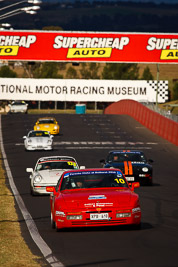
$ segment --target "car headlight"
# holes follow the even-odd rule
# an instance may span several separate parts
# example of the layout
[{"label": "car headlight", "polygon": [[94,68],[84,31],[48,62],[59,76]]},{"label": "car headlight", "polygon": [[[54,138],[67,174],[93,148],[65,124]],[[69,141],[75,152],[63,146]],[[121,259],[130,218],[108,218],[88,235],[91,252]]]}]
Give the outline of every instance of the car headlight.
[{"label": "car headlight", "polygon": [[140,207],[137,207],[132,209],[132,213],[134,213],[141,212],[141,211]]},{"label": "car headlight", "polygon": [[143,167],[142,170],[144,172],[148,172],[148,168],[147,167]]},{"label": "car headlight", "polygon": [[131,217],[131,210],[120,210],[116,211],[116,218],[130,217]]},{"label": "car headlight", "polygon": [[59,128],[58,127],[56,124],[54,127],[55,130]]},{"label": "car headlight", "polygon": [[28,139],[27,142],[30,143],[33,141],[30,139]]},{"label": "car headlight", "polygon": [[82,219],[82,215],[67,215],[67,220],[81,220]]},{"label": "car headlight", "polygon": [[49,143],[51,144],[52,142],[53,141],[49,139],[48,142]]},{"label": "car headlight", "polygon": [[40,175],[36,175],[38,176],[35,176],[34,181],[34,183],[38,183],[41,182],[42,178]]},{"label": "car headlight", "polygon": [[38,129],[36,130],[40,130],[40,126],[35,127]]}]

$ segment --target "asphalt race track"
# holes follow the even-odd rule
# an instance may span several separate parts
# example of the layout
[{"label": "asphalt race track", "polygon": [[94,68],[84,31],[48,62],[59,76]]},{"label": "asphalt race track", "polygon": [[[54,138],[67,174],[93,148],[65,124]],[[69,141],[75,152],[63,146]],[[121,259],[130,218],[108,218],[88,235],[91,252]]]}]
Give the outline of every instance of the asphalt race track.
[{"label": "asphalt race track", "polygon": [[[61,127],[60,135],[54,137],[54,150],[50,152],[39,151],[35,152],[26,152],[23,143],[23,137],[33,126],[39,116],[37,115],[13,114],[11,115],[2,115],[2,132],[5,151],[15,184],[24,202],[36,225],[41,236],[51,249],[53,254],[62,266],[75,267],[109,267],[114,266],[125,267],[159,267],[178,267],[178,261],[178,176],[177,172],[178,156],[178,148],[150,131],[137,122],[133,119],[125,115],[94,115],[84,114],[80,115],[76,114],[60,114],[55,116]],[[142,225],[141,230],[136,230],[126,227],[117,227],[85,228],[65,230],[58,232],[51,228],[50,221],[50,215],[49,196],[36,196],[34,197],[30,195],[30,184],[29,173],[26,173],[26,167],[33,167],[40,156],[58,155],[65,155],[74,156],[80,165],[84,165],[89,168],[92,167],[101,167],[99,160],[105,158],[108,152],[113,149],[139,149],[144,151],[147,157],[153,159],[154,177],[153,186],[143,186],[135,190],[140,195],[142,212]],[[41,256],[41,252],[32,239],[21,214],[17,206],[20,222],[23,235],[33,253]],[[44,259],[44,266],[51,266]],[[57,262],[55,266],[61,266]]]}]

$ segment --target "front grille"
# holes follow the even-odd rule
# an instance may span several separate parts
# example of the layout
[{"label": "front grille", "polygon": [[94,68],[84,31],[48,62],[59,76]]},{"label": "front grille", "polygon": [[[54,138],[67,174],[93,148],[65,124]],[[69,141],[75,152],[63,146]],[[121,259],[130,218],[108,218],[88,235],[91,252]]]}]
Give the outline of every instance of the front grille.
[{"label": "front grille", "polygon": [[127,220],[126,219],[123,219],[119,220],[115,220],[109,221],[111,220],[107,220],[103,221],[105,220],[100,221],[96,220],[97,221],[74,221],[70,222],[73,224],[71,225],[78,226],[85,226],[100,225],[114,225],[123,224],[127,222]]}]

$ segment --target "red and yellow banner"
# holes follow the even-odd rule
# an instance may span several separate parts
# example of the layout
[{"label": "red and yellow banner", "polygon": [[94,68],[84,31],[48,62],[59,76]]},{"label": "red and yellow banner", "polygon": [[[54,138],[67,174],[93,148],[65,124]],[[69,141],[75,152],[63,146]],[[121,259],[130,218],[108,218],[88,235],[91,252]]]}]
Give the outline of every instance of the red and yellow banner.
[{"label": "red and yellow banner", "polygon": [[0,60],[41,61],[51,61],[74,62],[110,62],[133,63],[178,63],[178,34],[139,33],[113,33],[105,32],[107,33],[99,32],[65,32],[59,31],[55,32],[43,31],[0,31]]}]

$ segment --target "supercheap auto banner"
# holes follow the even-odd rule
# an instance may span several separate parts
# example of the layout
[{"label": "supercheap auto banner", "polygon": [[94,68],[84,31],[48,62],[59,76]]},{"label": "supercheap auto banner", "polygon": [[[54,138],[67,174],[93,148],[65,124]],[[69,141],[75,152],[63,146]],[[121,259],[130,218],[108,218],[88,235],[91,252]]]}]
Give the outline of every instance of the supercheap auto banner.
[{"label": "supercheap auto banner", "polygon": [[131,33],[87,32],[67,32],[59,31],[55,32],[43,31],[16,31],[0,31],[0,60],[31,61],[52,61],[75,62],[116,62],[133,63],[131,62],[140,63],[178,63],[178,34],[141,33]]},{"label": "supercheap auto banner", "polygon": [[0,78],[0,96],[1,100],[21,100],[52,101],[69,101],[76,102],[80,101],[87,102],[116,102],[120,100],[129,99],[135,100],[141,102],[156,102],[156,98],[159,103],[165,103],[168,99],[168,81],[159,81],[159,82],[151,80],[150,81],[138,80],[117,80],[94,80],[72,79],[36,79],[14,78]]}]

